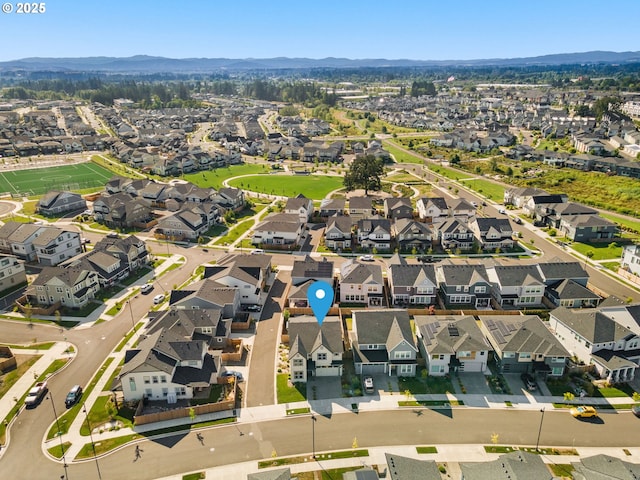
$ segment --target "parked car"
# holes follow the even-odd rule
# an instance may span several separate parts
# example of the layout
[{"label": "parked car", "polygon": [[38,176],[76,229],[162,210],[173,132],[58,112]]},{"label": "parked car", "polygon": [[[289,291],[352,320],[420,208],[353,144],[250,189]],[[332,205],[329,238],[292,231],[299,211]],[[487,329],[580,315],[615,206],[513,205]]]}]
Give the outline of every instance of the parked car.
[{"label": "parked car", "polygon": [[591,406],[577,406],[579,407],[574,407],[570,409],[571,415],[576,418],[589,418],[598,416],[597,412],[595,408]]},{"label": "parked car", "polygon": [[163,301],[165,297],[164,294],[157,294],[153,299],[154,304],[159,304]]},{"label": "parked car", "polygon": [[534,379],[530,374],[526,373],[521,373],[521,378],[527,390],[532,391],[533,391],[537,390],[537,386]]},{"label": "parked car", "polygon": [[265,253],[263,249],[253,249],[251,252],[252,255],[260,255]]},{"label": "parked car", "polygon": [[473,201],[472,200],[471,205],[476,208],[478,207],[478,206],[477,202]]},{"label": "parked car", "polygon": [[38,405],[44,397],[48,391],[47,385],[47,381],[42,381],[35,384],[29,391],[24,401],[26,408],[32,408]]},{"label": "parked car", "polygon": [[237,371],[227,371],[223,372],[222,377],[231,377],[231,376],[235,377],[236,381],[239,382],[245,381],[244,380],[242,373]]},{"label": "parked car", "polygon": [[506,210],[503,208],[499,208],[498,211],[499,214],[506,214]]},{"label": "parked car", "polygon": [[117,233],[111,232],[106,235],[107,238],[119,238],[119,234]]},{"label": "parked car", "polygon": [[640,418],[640,405],[634,405],[631,409],[632,412],[635,416]]},{"label": "parked car", "polygon": [[423,263],[431,263],[434,261],[432,256],[428,255],[422,255],[417,258],[417,260]]},{"label": "parked car", "polygon": [[360,259],[358,260],[365,261],[369,262],[374,261],[374,256],[369,254],[365,255],[363,255],[358,258]]},{"label": "parked car", "polygon": [[365,376],[363,380],[364,389],[365,393],[369,394],[373,394],[374,392],[374,387],[373,378],[369,376]]},{"label": "parked car", "polygon": [[144,284],[141,288],[141,293],[143,294],[147,294],[151,292],[154,288],[153,284]]},{"label": "parked car", "polygon": [[514,219],[514,223],[518,224],[518,225],[522,224],[522,219],[518,217],[515,217]]},{"label": "parked car", "polygon": [[247,311],[256,312],[262,311],[261,310],[261,306],[259,305],[249,305],[245,307]]},{"label": "parked car", "polygon": [[65,399],[65,403],[66,407],[70,407],[74,405],[80,398],[82,394],[83,388],[79,385],[74,385],[68,393]]}]

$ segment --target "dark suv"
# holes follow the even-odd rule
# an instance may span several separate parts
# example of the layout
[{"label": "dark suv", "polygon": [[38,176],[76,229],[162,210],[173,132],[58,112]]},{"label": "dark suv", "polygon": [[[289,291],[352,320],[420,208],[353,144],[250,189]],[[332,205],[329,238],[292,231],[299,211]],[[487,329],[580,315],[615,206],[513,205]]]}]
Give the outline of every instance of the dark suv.
[{"label": "dark suv", "polygon": [[527,390],[531,391],[535,391],[537,388],[537,386],[535,382],[533,377],[530,374],[526,373],[521,373],[521,378]]},{"label": "dark suv", "polygon": [[74,385],[67,395],[65,400],[65,404],[68,408],[69,407],[73,406],[80,398],[82,394],[82,387],[79,385]]}]

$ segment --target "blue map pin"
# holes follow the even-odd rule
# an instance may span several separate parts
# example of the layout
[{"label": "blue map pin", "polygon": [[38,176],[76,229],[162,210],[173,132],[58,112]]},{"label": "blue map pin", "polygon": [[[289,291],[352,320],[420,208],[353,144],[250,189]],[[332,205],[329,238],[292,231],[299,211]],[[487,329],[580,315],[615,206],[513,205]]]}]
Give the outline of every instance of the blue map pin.
[{"label": "blue map pin", "polygon": [[332,286],[326,282],[322,281],[316,281],[308,287],[307,294],[308,303],[310,306],[320,326],[323,322],[333,302],[334,294]]}]

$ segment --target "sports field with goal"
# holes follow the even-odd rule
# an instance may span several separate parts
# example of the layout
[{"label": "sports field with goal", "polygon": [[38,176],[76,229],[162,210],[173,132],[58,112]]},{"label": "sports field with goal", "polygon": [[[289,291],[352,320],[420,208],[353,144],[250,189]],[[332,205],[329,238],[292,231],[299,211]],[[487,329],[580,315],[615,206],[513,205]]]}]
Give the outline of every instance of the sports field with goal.
[{"label": "sports field with goal", "polygon": [[18,194],[25,195],[40,195],[53,190],[78,190],[103,186],[114,174],[108,170],[92,162],[72,165],[65,165],[57,167],[36,168],[32,169],[5,171],[0,171],[0,193],[6,192],[14,195]]}]

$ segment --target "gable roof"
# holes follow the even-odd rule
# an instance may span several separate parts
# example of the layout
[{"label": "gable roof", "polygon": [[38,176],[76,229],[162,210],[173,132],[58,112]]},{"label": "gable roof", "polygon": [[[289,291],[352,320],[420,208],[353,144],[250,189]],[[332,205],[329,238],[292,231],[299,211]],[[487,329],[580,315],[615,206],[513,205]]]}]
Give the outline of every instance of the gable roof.
[{"label": "gable roof", "polygon": [[339,316],[326,316],[321,326],[315,317],[316,316],[304,315],[300,316],[290,317],[288,321],[288,330],[290,342],[290,349],[289,358],[298,352],[305,357],[315,351],[321,346],[323,346],[332,353],[344,353],[342,322]]},{"label": "gable roof", "polygon": [[409,316],[407,311],[398,309],[372,310],[369,309],[361,311],[353,311],[353,317],[354,331],[356,332],[358,344],[385,344],[388,350],[392,349],[402,341],[406,342],[415,350],[416,350],[411,329]]},{"label": "gable roof", "polygon": [[534,265],[519,265],[498,265],[487,268],[487,273],[490,279],[497,282],[501,287],[510,286],[518,286],[539,285],[543,283],[542,279],[536,266]]},{"label": "gable roof", "polygon": [[472,285],[476,283],[489,283],[485,266],[482,264],[451,264],[441,263],[436,266],[436,277],[447,285]]},{"label": "gable roof", "polygon": [[473,316],[430,316],[421,315],[413,317],[427,352],[431,354],[454,354],[460,351],[469,351],[473,352],[489,350],[489,346],[484,337]]},{"label": "gable roof", "polygon": [[501,316],[481,315],[479,319],[489,336],[489,341],[496,350],[511,352],[522,352],[536,354],[541,354],[545,356],[566,357],[570,356],[568,352],[537,315],[505,315]]},{"label": "gable roof", "polygon": [[383,283],[382,268],[378,265],[372,264],[374,265],[360,263],[353,261],[349,261],[342,265],[341,270],[341,283],[357,284],[370,283],[376,283],[382,285]]},{"label": "gable roof", "polygon": [[475,463],[463,462],[459,464],[464,480],[551,480],[555,477],[542,459],[540,455],[519,451],[501,455],[498,459],[491,461]]},{"label": "gable roof", "polygon": [[430,264],[419,265],[417,264],[393,264],[389,266],[389,277],[394,287],[402,286],[413,287],[430,283],[435,286],[437,286],[437,284],[434,265]]},{"label": "gable roof", "polygon": [[291,277],[314,278],[324,278],[332,281],[333,277],[334,261],[327,261],[327,257],[323,257],[319,260],[315,260],[307,254],[303,259],[295,259],[293,265],[291,272]]},{"label": "gable roof", "polygon": [[635,335],[632,331],[618,323],[601,312],[597,310],[582,310],[568,309],[564,307],[559,307],[550,312],[552,316],[570,329],[578,334],[592,344],[598,343],[617,342],[617,341]]},{"label": "gable roof", "polygon": [[385,452],[385,456],[388,467],[391,480],[441,480],[441,476],[435,461],[431,460],[419,460]]}]

